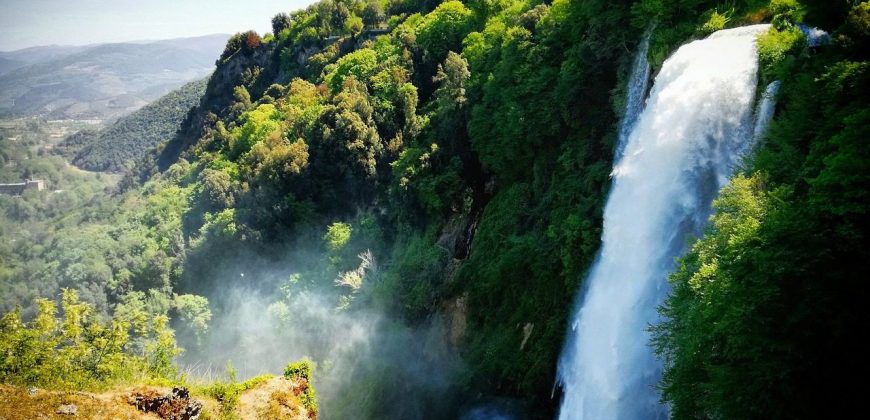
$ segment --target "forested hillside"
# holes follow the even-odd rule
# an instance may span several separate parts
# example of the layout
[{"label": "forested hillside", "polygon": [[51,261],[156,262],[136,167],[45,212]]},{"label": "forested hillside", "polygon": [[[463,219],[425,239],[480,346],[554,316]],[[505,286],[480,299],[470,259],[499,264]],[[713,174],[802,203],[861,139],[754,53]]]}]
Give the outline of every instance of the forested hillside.
[{"label": "forested hillside", "polygon": [[83,50],[87,46],[70,46],[50,45],[20,49],[15,51],[0,52],[0,75],[7,73],[19,68],[67,56]]},{"label": "forested hillside", "polygon": [[[815,418],[859,407],[861,390],[834,386],[850,372],[864,372],[858,340],[868,317],[862,312],[868,173],[867,51],[870,38],[870,1],[748,0],[716,4],[702,0],[582,1],[467,0],[323,0],[304,10],[274,16],[271,33],[240,32],[229,39],[197,107],[186,115],[176,135],[139,160],[111,196],[94,192],[67,206],[44,194],[2,199],[3,235],[0,300],[5,311],[20,304],[25,320],[49,311],[49,303],[28,304],[36,296],[78,304],[69,290],[76,290],[91,312],[125,322],[140,344],[117,350],[149,349],[157,357],[174,357],[176,345],[160,320],[133,329],[130,315],[169,316],[185,352],[175,360],[194,377],[197,365],[222,368],[229,358],[244,377],[282,368],[289,361],[311,356],[321,412],[328,418],[455,418],[483,407],[506,407],[506,417],[553,418],[560,402],[556,365],[575,297],[600,245],[602,216],[631,61],[644,32],[650,31],[653,74],[680,44],[725,28],[770,21],[774,26],[757,41],[762,65],[759,90],[775,79],[782,82],[778,111],[768,132],[718,200],[710,228],[702,238],[684,238],[691,250],[671,279],[674,293],[662,309],[666,322],[652,326],[655,347],[666,361],[662,395],[676,418]],[[80,162],[113,168],[147,142],[114,143],[115,137],[99,135],[107,140],[79,155]],[[0,361],[2,380],[25,384],[35,361]],[[831,31],[831,44],[809,49],[797,24],[803,22]],[[125,378],[118,370],[93,369],[100,380]],[[176,371],[156,369],[150,376],[177,381]],[[30,324],[43,327],[49,317],[43,314]],[[0,329],[21,324],[7,317]]]},{"label": "forested hillside", "polygon": [[127,163],[143,158],[149,150],[173,137],[182,121],[190,110],[198,104],[205,91],[208,78],[186,84],[177,89],[101,130],[84,130],[68,137],[56,147],[59,152],[70,159],[73,164],[85,170],[119,172],[124,170]]}]

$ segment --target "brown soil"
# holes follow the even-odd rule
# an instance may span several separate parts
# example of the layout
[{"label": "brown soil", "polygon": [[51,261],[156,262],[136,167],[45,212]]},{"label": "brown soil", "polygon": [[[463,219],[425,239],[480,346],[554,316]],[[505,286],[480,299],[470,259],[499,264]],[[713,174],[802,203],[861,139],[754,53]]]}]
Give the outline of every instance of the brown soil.
[{"label": "brown soil", "polygon": [[[0,420],[51,419],[69,419],[73,418],[96,419],[157,419],[158,417],[141,413],[127,403],[126,399],[130,392],[112,392],[101,394],[36,390],[32,393],[26,389],[4,385],[0,385]],[[77,411],[75,416],[56,413],[60,406],[70,404],[76,405]]]},{"label": "brown soil", "polygon": [[240,396],[239,403],[239,411],[241,419],[258,419],[267,420],[279,419],[308,420],[309,416],[305,408],[299,405],[295,391],[299,386],[283,377],[279,376],[273,378],[257,387],[247,391]]}]

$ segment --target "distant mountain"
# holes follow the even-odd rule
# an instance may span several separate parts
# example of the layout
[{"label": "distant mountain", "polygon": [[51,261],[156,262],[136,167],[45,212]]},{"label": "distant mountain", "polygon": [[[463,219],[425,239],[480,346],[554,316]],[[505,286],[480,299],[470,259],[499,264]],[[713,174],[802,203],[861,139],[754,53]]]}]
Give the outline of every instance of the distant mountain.
[{"label": "distant mountain", "polygon": [[71,46],[50,45],[46,46],[38,46],[7,52],[0,52],[0,76],[13,70],[30,65],[61,58],[84,50],[93,46]]},{"label": "distant mountain", "polygon": [[96,171],[121,171],[128,160],[135,160],[143,156],[147,151],[163,141],[170,139],[176,132],[180,124],[191,108],[198,104],[206,89],[208,77],[188,83],[127,116],[121,118],[113,124],[101,130],[84,130],[68,137],[54,149],[72,160],[73,164],[84,169]]},{"label": "distant mountain", "polygon": [[[0,57],[0,66],[11,68],[5,75],[0,72],[0,116],[41,116],[54,119],[96,119],[111,120],[130,113],[189,81],[199,79],[213,70],[215,61],[225,46],[228,35],[210,35],[201,37],[156,41],[109,44],[81,47],[39,47],[4,53]],[[15,67],[23,61],[25,66]]]},{"label": "distant mountain", "polygon": [[19,61],[0,56],[0,75],[4,74],[8,72],[17,68],[23,67],[25,64]]}]

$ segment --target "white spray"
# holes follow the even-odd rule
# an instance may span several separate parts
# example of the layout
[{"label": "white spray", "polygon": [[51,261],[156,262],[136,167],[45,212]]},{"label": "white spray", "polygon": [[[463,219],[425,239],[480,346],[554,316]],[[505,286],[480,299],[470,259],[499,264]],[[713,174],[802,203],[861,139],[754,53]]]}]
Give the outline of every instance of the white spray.
[{"label": "white spray", "polygon": [[776,103],[776,96],[778,93],[780,86],[780,81],[774,81],[767,86],[758,106],[757,105],[756,118],[753,135],[753,140],[757,141],[762,137],[774,115]]},{"label": "white spray", "polygon": [[563,386],[564,398],[560,412],[560,419],[646,419],[667,417],[668,409],[659,402],[660,397],[655,387],[660,381],[662,366],[650,347],[648,327],[659,320],[657,309],[668,292],[667,274],[674,268],[674,260],[685,250],[689,238],[699,235],[709,214],[712,200],[728,179],[732,169],[753,139],[753,108],[758,68],[755,39],[768,25],[755,26],[720,31],[707,38],[684,45],[666,61],[657,77],[646,107],[628,138],[623,155],[613,170],[613,184],[605,209],[602,245],[598,260],[590,271],[559,365],[559,379]]},{"label": "white spray", "polygon": [[644,106],[644,101],[648,89],[651,67],[647,59],[652,28],[644,34],[637,51],[634,59],[632,71],[626,87],[626,101],[625,112],[619,126],[618,139],[614,152],[614,163],[617,164],[621,159],[630,134],[635,125],[640,114]]}]

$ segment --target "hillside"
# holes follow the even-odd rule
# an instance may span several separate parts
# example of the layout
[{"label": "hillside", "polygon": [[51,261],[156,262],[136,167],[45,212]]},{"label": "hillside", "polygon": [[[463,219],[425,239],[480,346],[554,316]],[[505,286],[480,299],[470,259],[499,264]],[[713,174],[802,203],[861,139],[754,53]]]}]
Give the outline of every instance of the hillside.
[{"label": "hillside", "polygon": [[152,148],[174,136],[180,124],[190,110],[198,104],[205,91],[207,78],[189,83],[175,90],[98,131],[84,130],[69,137],[55,147],[55,150],[68,157],[74,165],[87,170],[119,172],[123,171],[127,162],[141,159]]},{"label": "hillside", "polygon": [[17,61],[0,56],[0,75],[4,74],[14,69],[24,66],[25,64],[19,61]]},{"label": "hillside", "polygon": [[51,119],[93,119],[112,120],[139,108],[187,82],[201,78],[211,72],[216,58],[227,38],[223,34],[204,37],[144,43],[105,44],[86,47],[76,47],[75,53],[64,50],[49,58],[51,51],[45,51],[36,58],[36,51],[3,53],[6,58],[13,59],[17,56],[32,58],[32,63],[0,75],[0,116],[41,116]]},{"label": "hillside", "polygon": [[13,70],[34,64],[61,58],[68,55],[81,51],[87,48],[86,46],[66,46],[51,45],[45,46],[32,47],[13,51],[0,52],[0,76]]},{"label": "hillside", "polygon": [[[100,191],[99,175],[84,175],[79,195],[26,193],[21,197],[0,197],[0,307],[8,311],[0,322],[0,380],[14,385],[79,390],[140,383],[208,379],[226,365],[226,379],[207,387],[227,407],[263,372],[281,373],[316,386],[293,396],[330,419],[627,418],[724,419],[850,417],[863,410],[862,387],[840,386],[866,370],[861,334],[870,318],[864,309],[870,179],[870,55],[870,1],[738,0],[719,7],[702,0],[415,1],[323,0],[303,10],[274,15],[271,33],[239,32],[226,42],[199,102],[168,141],[137,160],[116,189]],[[17,178],[38,176],[44,158],[19,145],[9,169]],[[823,44],[807,42],[813,26],[830,32]],[[594,279],[604,285],[590,309]],[[638,123],[624,136],[620,126],[634,118]],[[60,181],[67,172],[49,167]]]}]

